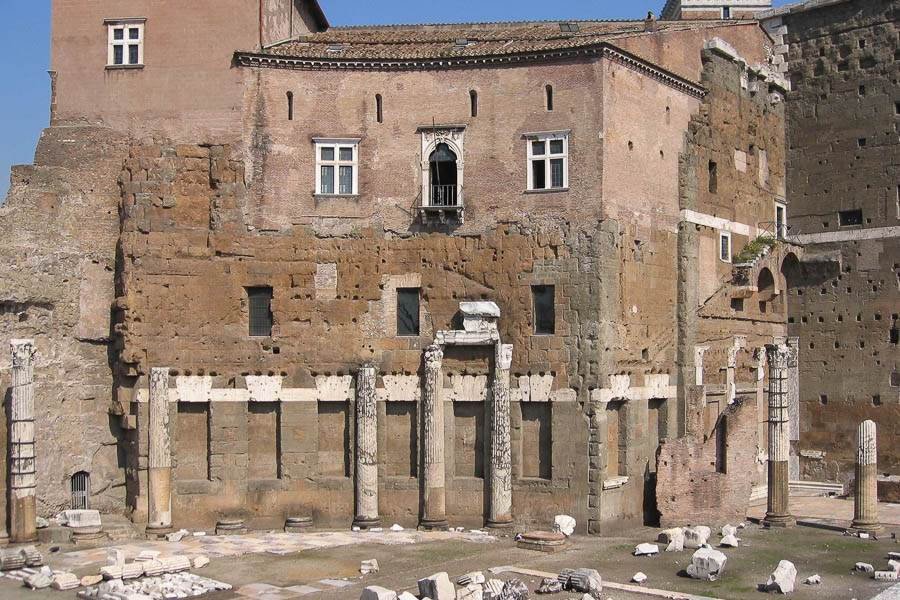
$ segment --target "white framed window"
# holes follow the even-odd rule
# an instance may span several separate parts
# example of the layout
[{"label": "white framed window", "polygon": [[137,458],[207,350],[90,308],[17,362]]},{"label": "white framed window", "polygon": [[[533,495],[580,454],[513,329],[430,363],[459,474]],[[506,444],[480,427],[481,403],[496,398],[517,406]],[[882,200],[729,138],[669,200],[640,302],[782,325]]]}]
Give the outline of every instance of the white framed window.
[{"label": "white framed window", "polygon": [[138,67],[143,66],[144,58],[144,35],[145,19],[141,18],[133,19],[111,19],[105,21],[108,34],[108,54],[107,67]]},{"label": "white framed window", "polygon": [[527,144],[527,190],[531,191],[542,190],[567,189],[569,185],[568,176],[568,137],[569,131],[555,131],[553,132],[544,132],[528,133],[524,134]]},{"label": "white framed window", "polygon": [[732,263],[732,254],[731,247],[732,241],[730,232],[719,232],[719,257],[721,261],[728,263]]},{"label": "white framed window", "polygon": [[787,209],[784,203],[776,201],[774,204],[775,210],[775,233],[777,239],[784,239],[787,235]]},{"label": "white framed window", "polygon": [[341,195],[346,196],[358,194],[358,154],[360,138],[333,139],[321,138],[314,138],[316,158],[316,177],[315,186],[316,194],[323,195]]}]

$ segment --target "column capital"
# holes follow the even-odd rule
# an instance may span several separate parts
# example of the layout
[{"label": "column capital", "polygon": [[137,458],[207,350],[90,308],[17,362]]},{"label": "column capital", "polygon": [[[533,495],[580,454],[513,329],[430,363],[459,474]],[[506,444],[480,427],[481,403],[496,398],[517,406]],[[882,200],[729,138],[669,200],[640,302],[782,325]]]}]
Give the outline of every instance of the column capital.
[{"label": "column capital", "polygon": [[33,339],[11,339],[10,345],[12,356],[12,363],[14,368],[19,367],[23,367],[31,365],[36,354],[36,350]]},{"label": "column capital", "polygon": [[858,427],[857,436],[857,464],[863,466],[877,464],[877,454],[876,425],[874,421],[866,420],[861,423]]},{"label": "column capital", "polygon": [[777,369],[786,369],[792,353],[791,348],[784,344],[766,344],[765,347],[768,361],[770,366]]},{"label": "column capital", "polygon": [[151,385],[156,384],[161,384],[162,382],[166,382],[166,387],[168,384],[169,372],[169,367],[152,367],[150,370],[150,379]]},{"label": "column capital", "polygon": [[425,362],[426,368],[439,369],[441,366],[443,358],[443,347],[437,344],[431,344],[425,350]]}]

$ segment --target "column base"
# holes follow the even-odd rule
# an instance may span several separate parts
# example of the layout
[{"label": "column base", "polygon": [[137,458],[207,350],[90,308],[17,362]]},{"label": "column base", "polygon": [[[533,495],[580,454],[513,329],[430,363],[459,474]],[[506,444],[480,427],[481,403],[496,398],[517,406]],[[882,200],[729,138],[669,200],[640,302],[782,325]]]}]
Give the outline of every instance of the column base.
[{"label": "column base", "polygon": [[352,527],[358,527],[363,530],[371,529],[381,527],[381,519],[377,517],[373,518],[356,517],[352,523]]},{"label": "column base", "polygon": [[781,528],[796,526],[796,519],[790,515],[778,515],[767,513],[765,517],[761,522],[762,525],[767,528]]},{"label": "column base", "polygon": [[161,538],[170,533],[174,533],[174,527],[170,525],[168,526],[146,526],[145,533],[146,537],[150,539],[154,539]]},{"label": "column base", "polygon": [[508,530],[513,528],[514,524],[513,519],[508,519],[494,520],[488,519],[485,525],[486,528],[497,530]]},{"label": "column base", "polygon": [[429,531],[447,530],[449,527],[448,523],[446,519],[424,519],[423,517],[418,526],[418,530]]},{"label": "column base", "polygon": [[875,522],[854,521],[854,520],[848,529],[851,533],[879,533],[883,528],[879,523]]}]

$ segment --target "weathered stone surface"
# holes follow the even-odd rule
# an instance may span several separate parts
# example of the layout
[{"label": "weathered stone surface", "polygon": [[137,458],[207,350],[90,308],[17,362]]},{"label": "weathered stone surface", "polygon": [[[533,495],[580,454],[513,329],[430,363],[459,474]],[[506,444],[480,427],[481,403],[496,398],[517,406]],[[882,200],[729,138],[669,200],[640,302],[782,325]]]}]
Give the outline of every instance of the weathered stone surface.
[{"label": "weathered stone surface", "polygon": [[777,591],[783,594],[793,593],[797,572],[796,568],[792,562],[785,560],[781,560],[773,573],[769,577],[766,584],[766,591]]},{"label": "weathered stone surface", "polygon": [[659,553],[659,547],[655,544],[642,543],[637,545],[634,552],[634,556],[650,556],[655,555]]},{"label": "weathered stone surface", "polygon": [[568,537],[574,533],[576,525],[576,521],[573,517],[566,515],[557,515],[554,519],[553,532],[562,533]]},{"label": "weathered stone surface", "polygon": [[469,584],[456,590],[456,596],[457,600],[483,600],[483,587],[479,584]]},{"label": "weathered stone surface", "polygon": [[458,584],[463,586],[471,584],[485,584],[485,577],[483,573],[479,571],[468,573],[460,577],[457,582]]},{"label": "weathered stone surface", "polygon": [[711,532],[710,528],[706,526],[695,526],[684,529],[684,547],[687,548],[694,549],[699,548],[708,542]]},{"label": "weathered stone surface", "polygon": [[359,570],[361,574],[365,575],[366,574],[375,573],[379,572],[379,567],[378,563],[376,559],[368,559],[361,561],[361,565]]},{"label": "weathered stone surface", "polygon": [[397,595],[395,591],[378,586],[367,586],[362,592],[359,600],[397,600]]},{"label": "weathered stone surface", "polygon": [[455,587],[449,578],[447,572],[440,572],[425,578],[418,581],[418,588],[421,596],[426,596],[434,600],[455,600],[456,596]]},{"label": "weathered stone surface", "polygon": [[875,570],[874,566],[868,563],[862,562],[858,562],[854,565],[855,570],[864,572],[869,573],[873,573]]},{"label": "weathered stone surface", "polygon": [[543,594],[551,594],[560,592],[564,589],[562,584],[555,578],[544,578],[541,583],[536,593]]},{"label": "weathered stone surface", "polygon": [[505,583],[499,597],[502,600],[528,600],[529,596],[528,586],[522,580],[515,578],[510,578]]},{"label": "weathered stone surface", "polygon": [[818,585],[822,583],[822,579],[819,574],[815,574],[806,578],[804,583],[808,585]]},{"label": "weathered stone surface", "polygon": [[692,556],[691,562],[686,569],[689,576],[696,579],[715,581],[723,572],[728,558],[721,552],[710,548],[700,548]]},{"label": "weathered stone surface", "polygon": [[738,547],[740,540],[734,535],[725,535],[721,540],[719,545],[722,547]]},{"label": "weathered stone surface", "polygon": [[644,583],[648,578],[647,575],[642,572],[638,572],[633,575],[631,581],[640,584]]},{"label": "weathered stone surface", "polygon": [[565,589],[572,590],[589,594],[599,600],[603,589],[601,575],[594,569],[580,568],[573,571],[564,570],[559,574],[558,579],[562,581]]},{"label": "weathered stone surface", "polygon": [[504,583],[502,580],[496,579],[488,579],[483,587],[485,600],[499,600],[503,591]]}]

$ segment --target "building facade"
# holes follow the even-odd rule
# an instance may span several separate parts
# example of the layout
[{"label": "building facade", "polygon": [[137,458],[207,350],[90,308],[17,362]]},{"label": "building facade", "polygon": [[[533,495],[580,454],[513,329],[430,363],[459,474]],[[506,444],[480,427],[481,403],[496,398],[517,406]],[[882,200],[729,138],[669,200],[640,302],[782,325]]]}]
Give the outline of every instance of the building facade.
[{"label": "building facade", "polygon": [[[42,134],[33,165],[15,168],[9,197],[0,210],[4,288],[0,332],[36,340],[36,454],[38,513],[48,515],[71,505],[74,482],[89,476],[90,505],[162,529],[168,520],[205,528],[228,518],[266,529],[305,515],[326,526],[372,525],[382,518],[412,526],[539,524],[562,512],[575,516],[583,531],[598,533],[641,522],[676,522],[701,512],[721,521],[745,511],[751,488],[765,481],[764,344],[798,342],[788,339],[787,272],[806,257],[784,234],[791,203],[785,166],[785,81],[773,68],[775,41],[757,21],[701,19],[467,24],[423,26],[331,27],[315,2],[123,2],[89,3],[61,0],[54,3],[51,126]],[[213,16],[210,33],[187,39],[177,34],[192,11]],[[10,386],[5,356],[0,386]]]}]

